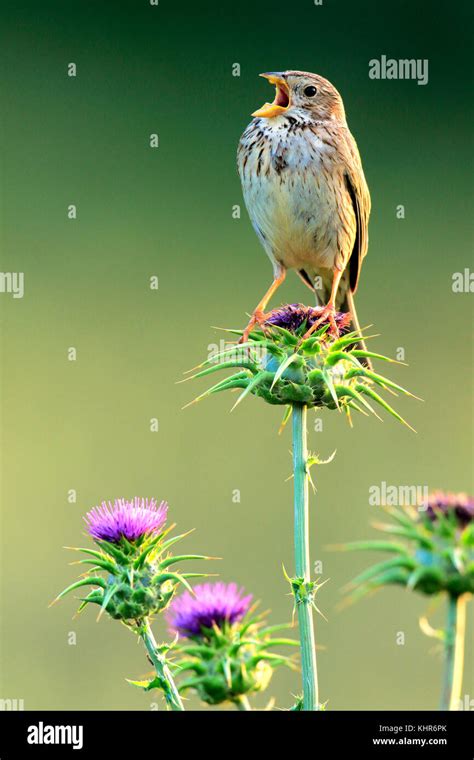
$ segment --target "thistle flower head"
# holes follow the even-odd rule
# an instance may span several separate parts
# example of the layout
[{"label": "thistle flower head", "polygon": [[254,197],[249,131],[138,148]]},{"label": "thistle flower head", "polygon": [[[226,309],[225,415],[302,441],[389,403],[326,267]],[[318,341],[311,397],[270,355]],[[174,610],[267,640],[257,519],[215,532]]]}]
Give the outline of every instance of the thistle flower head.
[{"label": "thistle flower head", "polygon": [[[261,398],[273,405],[303,404],[309,407],[337,409],[346,413],[350,421],[352,411],[377,415],[374,406],[381,407],[405,424],[405,420],[377,393],[378,389],[410,395],[409,391],[385,377],[372,371],[366,363],[372,358],[388,362],[394,361],[382,355],[368,351],[359,344],[363,336],[357,331],[346,332],[351,315],[339,313],[335,316],[340,335],[334,336],[330,330],[330,323],[325,319],[309,337],[304,337],[309,328],[320,321],[322,310],[297,304],[291,304],[272,311],[267,317],[265,324],[251,332],[247,344],[232,345],[203,362],[189,379],[202,377],[226,369],[238,370],[201,394],[195,401],[225,390],[242,390],[234,407],[250,394]],[[238,334],[242,331],[229,331]]]},{"label": "thistle flower head", "polygon": [[[294,334],[299,334],[302,328],[306,331],[318,321],[323,311],[323,307],[312,307],[297,303],[298,304],[290,304],[274,309],[270,314],[266,321],[266,325],[274,325],[278,327],[283,328]],[[335,312],[335,320],[340,334],[346,333],[351,320],[350,313]]]},{"label": "thistle flower head", "polygon": [[248,611],[251,603],[252,596],[247,594],[234,583],[227,584],[220,582],[195,586],[192,594],[188,592],[183,593],[172,602],[167,615],[171,629],[186,637],[202,635],[205,630],[212,630],[215,625],[222,629],[241,620]]},{"label": "thistle flower head", "polygon": [[155,499],[136,497],[132,500],[116,499],[114,503],[103,501],[101,505],[95,507],[87,513],[84,519],[86,523],[88,532],[92,538],[117,544],[124,538],[131,542],[159,533],[166,521],[168,506],[163,500],[158,506]]},{"label": "thistle flower head", "polygon": [[436,522],[441,517],[451,518],[462,528],[466,527],[474,521],[474,498],[471,497],[464,493],[443,492],[438,490],[432,493],[426,501],[422,503],[420,509],[426,510],[426,514],[431,521]]},{"label": "thistle flower head", "polygon": [[432,595],[445,592],[455,597],[467,593],[474,593],[474,500],[465,494],[453,494],[436,491],[416,507],[385,508],[386,513],[392,518],[392,522],[375,525],[380,531],[400,537],[404,541],[358,541],[339,548],[350,550],[369,550],[390,552],[391,557],[370,567],[355,578],[349,585],[350,599],[354,600],[386,585],[395,584],[402,585],[426,595]]},{"label": "thistle flower head", "polygon": [[270,634],[287,626],[265,627],[263,616],[255,616],[255,607],[251,607],[251,595],[247,594],[234,583],[226,584],[218,582],[213,584],[203,584],[194,588],[195,598],[186,592],[174,600],[167,615],[171,628],[182,636],[174,650],[178,657],[175,664],[178,673],[189,672],[191,676],[178,683],[179,691],[194,689],[205,703],[215,705],[226,701],[236,702],[241,696],[263,691],[269,685],[274,669],[282,665],[293,666],[293,660],[270,650],[277,645],[298,646],[293,639],[273,638]]},{"label": "thistle flower head", "polygon": [[92,586],[92,590],[81,600],[80,611],[88,604],[96,604],[113,618],[133,626],[143,619],[166,609],[180,584],[191,591],[187,578],[204,577],[206,573],[180,573],[172,567],[187,560],[209,559],[203,555],[192,554],[172,556],[168,550],[186,534],[167,539],[168,530],[164,530],[168,507],[166,502],[157,503],[154,499],[136,498],[130,501],[118,499],[113,503],[102,502],[101,506],[90,510],[85,517],[88,531],[100,550],[81,548],[75,550],[87,556],[77,564],[92,566],[86,575],[60,593],[55,602],[71,591],[87,586]]}]

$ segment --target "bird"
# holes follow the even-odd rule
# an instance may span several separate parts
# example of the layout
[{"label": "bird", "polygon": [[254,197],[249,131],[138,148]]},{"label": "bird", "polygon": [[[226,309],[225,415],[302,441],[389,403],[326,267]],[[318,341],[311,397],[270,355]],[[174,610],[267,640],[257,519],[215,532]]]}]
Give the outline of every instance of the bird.
[{"label": "bird", "polygon": [[350,312],[353,329],[360,329],[354,302],[363,260],[368,250],[368,228],[371,205],[370,195],[356,142],[348,127],[342,97],[332,83],[318,74],[294,70],[269,72],[260,75],[276,87],[273,103],[266,103],[252,114],[253,119],[244,131],[238,144],[237,163],[245,204],[255,231],[273,266],[273,281],[253,312],[240,340],[245,343],[255,325],[264,325],[267,304],[285,279],[287,271],[292,268],[315,294],[317,305],[322,307],[321,316],[307,333],[305,338],[326,319],[330,324],[330,330],[337,334],[335,311]]}]

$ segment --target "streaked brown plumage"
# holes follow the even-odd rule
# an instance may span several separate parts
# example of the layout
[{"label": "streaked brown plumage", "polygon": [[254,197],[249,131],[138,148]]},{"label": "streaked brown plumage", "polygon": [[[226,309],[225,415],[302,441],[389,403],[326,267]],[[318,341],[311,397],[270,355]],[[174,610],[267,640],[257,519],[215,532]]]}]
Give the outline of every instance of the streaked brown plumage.
[{"label": "streaked brown plumage", "polygon": [[297,71],[262,74],[277,88],[273,104],[266,104],[253,114],[254,118],[242,135],[238,150],[238,166],[245,202],[254,228],[273,265],[274,281],[254,311],[246,331],[244,340],[253,326],[264,319],[264,312],[268,302],[285,277],[288,268],[295,269],[305,283],[315,291],[318,303],[326,306],[327,317],[332,320],[335,309],[351,312],[354,327],[359,327],[353,299],[359,279],[362,262],[367,252],[370,197],[356,143],[348,128],[341,96],[331,83],[319,75]]}]

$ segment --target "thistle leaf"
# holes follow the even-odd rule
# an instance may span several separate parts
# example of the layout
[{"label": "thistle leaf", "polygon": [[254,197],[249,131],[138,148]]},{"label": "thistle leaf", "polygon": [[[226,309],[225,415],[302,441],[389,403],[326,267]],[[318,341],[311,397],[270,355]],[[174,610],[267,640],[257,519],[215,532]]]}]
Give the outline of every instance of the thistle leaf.
[{"label": "thistle leaf", "polygon": [[161,553],[170,549],[173,545],[189,535],[194,532],[194,528],[184,533],[173,537],[164,542],[161,547]]},{"label": "thistle leaf", "polygon": [[384,361],[401,365],[408,366],[405,362],[393,359],[381,354],[364,350],[354,349],[350,352],[352,356],[359,358],[369,358],[376,359]]},{"label": "thistle leaf", "polygon": [[249,375],[245,371],[231,376],[230,378],[226,378],[208,389],[183,407],[185,409],[207,397],[210,395],[226,390],[238,387],[245,387],[249,381]]},{"label": "thistle leaf", "polygon": [[102,605],[97,618],[97,622],[100,619],[107,606],[109,602],[112,598],[119,588],[119,584],[112,584],[109,588],[103,597]]},{"label": "thistle leaf", "polygon": [[375,416],[380,420],[382,419],[380,417],[374,409],[363,397],[357,390],[349,386],[341,385],[336,385],[335,390],[338,397],[342,398],[346,396],[356,400],[360,403],[367,409]]},{"label": "thistle leaf", "polygon": [[53,605],[67,594],[76,589],[86,585],[95,585],[99,586],[104,589],[106,588],[106,581],[102,577],[98,576],[88,576],[72,584],[65,589],[51,602],[49,606]]},{"label": "thistle leaf", "polygon": [[368,396],[374,400],[388,412],[415,433],[417,431],[403,418],[381,397],[372,389],[366,385],[362,384],[357,384],[355,389],[359,392]]},{"label": "thistle leaf", "polygon": [[368,369],[365,368],[361,370],[357,369],[352,369],[347,372],[347,378],[350,378],[358,376],[366,377],[382,387],[394,389],[406,395],[421,401],[422,399],[396,383]]},{"label": "thistle leaf", "polygon": [[297,353],[293,353],[286,358],[280,365],[274,376],[273,381],[271,385],[270,390],[272,390],[275,385],[283,374],[285,370],[289,367],[289,365],[299,358],[299,356]]},{"label": "thistle leaf", "polygon": [[174,564],[179,563],[183,561],[194,560],[207,560],[218,559],[218,558],[201,555],[197,555],[190,554],[186,555],[178,555],[170,557],[160,562],[160,568],[165,569],[170,566]]},{"label": "thistle leaf", "polygon": [[117,573],[117,567],[114,563],[109,560],[103,559],[84,559],[70,564],[78,565],[83,564],[90,564],[96,569],[101,569],[113,575]]},{"label": "thistle leaf", "polygon": [[356,365],[357,368],[361,368],[361,365],[357,358],[355,357],[354,352],[350,352],[350,353],[342,351],[331,351],[326,361],[327,365],[332,366],[336,364],[341,361],[348,361]]},{"label": "thistle leaf", "polygon": [[357,587],[346,599],[341,606],[346,606],[347,604],[351,604],[369,594],[379,590],[379,589],[385,585],[401,585],[406,586],[408,576],[406,572],[401,569],[394,569],[381,574],[377,577],[362,586]]},{"label": "thistle leaf", "polygon": [[231,409],[232,412],[254,388],[262,382],[266,375],[270,374],[262,370],[262,372],[260,372],[249,382],[244,390],[240,395],[235,403]]},{"label": "thistle leaf", "polygon": [[282,422],[281,423],[278,431],[278,435],[281,435],[287,423],[291,416],[292,412],[292,405],[288,405],[285,411]]},{"label": "thistle leaf", "polygon": [[353,580],[348,583],[345,588],[350,589],[362,584],[380,574],[393,568],[405,568],[412,571],[416,566],[416,562],[408,556],[402,556],[383,561],[375,564],[356,576]]},{"label": "thistle leaf", "polygon": [[365,541],[358,541],[342,544],[331,545],[327,547],[329,550],[344,551],[352,551],[367,550],[388,552],[408,554],[408,549],[402,544],[398,544],[391,541],[367,540]]},{"label": "thistle leaf", "polygon": [[165,573],[159,573],[153,577],[152,582],[162,584],[168,581],[173,581],[177,584],[181,583],[194,597],[194,593],[192,588],[184,576],[178,573],[174,572],[167,572]]},{"label": "thistle leaf", "polygon": [[240,368],[247,369],[254,373],[258,371],[258,366],[254,363],[250,361],[228,361],[213,365],[193,375],[187,377],[177,383],[180,384],[209,375],[218,371],[230,368]]}]

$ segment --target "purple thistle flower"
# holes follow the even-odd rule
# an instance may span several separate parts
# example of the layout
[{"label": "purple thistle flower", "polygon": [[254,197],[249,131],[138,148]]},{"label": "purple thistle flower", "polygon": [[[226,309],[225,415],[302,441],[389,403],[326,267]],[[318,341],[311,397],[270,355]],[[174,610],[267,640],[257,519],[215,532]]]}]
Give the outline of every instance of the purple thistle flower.
[{"label": "purple thistle flower", "polygon": [[166,522],[168,506],[164,500],[158,506],[155,499],[135,497],[131,502],[125,499],[116,499],[114,503],[103,501],[101,505],[95,507],[87,513],[84,519],[86,523],[88,532],[94,539],[102,540],[118,544],[123,536],[131,542],[141,538],[158,534]]},{"label": "purple thistle flower", "polygon": [[238,587],[236,583],[226,584],[222,582],[201,584],[194,587],[194,596],[187,591],[172,602],[167,615],[168,621],[172,630],[188,637],[201,634],[203,628],[211,629],[214,624],[220,627],[224,623],[233,623],[242,620],[251,605],[252,595],[244,595],[244,589]]},{"label": "purple thistle flower", "polygon": [[439,515],[445,515],[454,514],[459,525],[464,528],[474,520],[474,498],[464,493],[457,493],[437,491],[430,494],[426,502],[421,504],[431,522],[435,522]]},{"label": "purple thistle flower", "polygon": [[[290,304],[273,310],[265,322],[267,324],[272,324],[286,329],[293,333],[297,331],[306,320],[307,330],[319,319],[323,311],[323,307],[311,307],[298,303],[296,304]],[[351,319],[350,314],[340,312],[336,312],[335,316],[335,320],[341,334],[346,330],[350,323]],[[325,322],[324,320],[320,326],[324,326]]]}]

